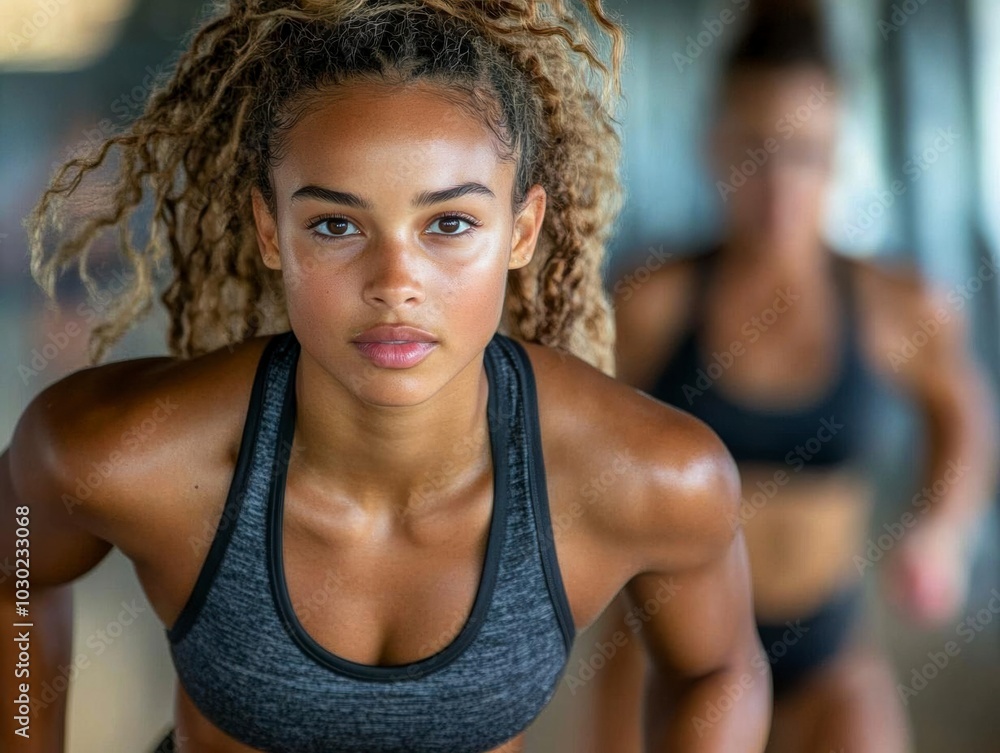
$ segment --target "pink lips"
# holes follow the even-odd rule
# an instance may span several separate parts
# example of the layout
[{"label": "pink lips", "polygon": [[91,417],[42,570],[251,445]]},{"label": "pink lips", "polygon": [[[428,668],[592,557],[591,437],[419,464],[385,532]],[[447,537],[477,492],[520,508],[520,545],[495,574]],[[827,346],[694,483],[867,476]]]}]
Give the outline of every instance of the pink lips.
[{"label": "pink lips", "polygon": [[378,367],[397,369],[409,368],[423,361],[437,345],[437,341],[430,333],[413,327],[400,325],[380,325],[367,330],[352,341],[360,353]]}]

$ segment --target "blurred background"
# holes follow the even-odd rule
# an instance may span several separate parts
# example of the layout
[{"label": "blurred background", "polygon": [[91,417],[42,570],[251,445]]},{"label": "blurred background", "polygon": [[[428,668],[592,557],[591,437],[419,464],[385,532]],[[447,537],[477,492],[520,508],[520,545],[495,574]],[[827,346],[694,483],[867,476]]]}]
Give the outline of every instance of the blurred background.
[{"label": "blurred background", "polygon": [[[844,103],[834,189],[827,225],[829,244],[846,254],[912,261],[945,288],[975,278],[982,263],[1000,253],[1000,4],[995,0],[839,0],[824,4],[843,81]],[[22,218],[31,210],[56,165],[93,148],[139,113],[155,82],[169,71],[178,49],[205,9],[202,0],[2,0],[0,12],[0,343],[4,357],[0,362],[0,439],[5,445],[22,410],[43,387],[85,364],[87,324],[80,285],[67,277],[60,285],[62,313],[54,312],[30,278]],[[608,279],[655,249],[695,249],[720,236],[721,201],[705,157],[706,130],[713,114],[719,62],[737,35],[747,0],[608,0],[631,32],[623,123],[628,201],[613,245]],[[174,678],[161,625],[149,608],[124,630],[115,620],[124,602],[145,603],[128,561],[114,553],[77,585],[74,655],[92,659],[72,680],[68,753],[147,751],[170,724]],[[987,626],[954,663],[908,703],[919,753],[999,750],[1000,618]],[[912,493],[912,467],[920,458],[910,407],[888,396],[880,406],[884,434],[872,451],[879,466],[880,505],[872,527],[893,519]],[[938,633],[916,630],[883,609],[876,589],[870,588],[867,623],[889,651],[900,678],[906,678],[954,633],[954,625]],[[998,382],[997,278],[994,274],[969,300],[975,351],[994,385]],[[528,733],[532,751],[578,751],[573,698],[564,690]],[[999,584],[995,503],[977,558],[969,614],[986,603]],[[165,353],[164,319],[158,310],[133,330],[110,357],[115,360]],[[97,256],[99,283],[114,285],[111,245]],[[578,657],[593,654],[596,634],[578,636]],[[898,179],[906,189],[889,205],[879,197]],[[946,149],[932,147],[940,132],[951,134]]]}]

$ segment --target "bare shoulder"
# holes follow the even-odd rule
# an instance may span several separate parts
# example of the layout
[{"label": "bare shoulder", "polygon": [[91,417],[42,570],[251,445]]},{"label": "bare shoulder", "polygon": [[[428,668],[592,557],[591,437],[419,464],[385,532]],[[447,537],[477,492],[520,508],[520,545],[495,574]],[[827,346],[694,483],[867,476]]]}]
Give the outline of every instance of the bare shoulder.
[{"label": "bare shoulder", "polygon": [[682,297],[694,270],[695,257],[690,255],[681,256],[654,253],[644,261],[640,258],[636,259],[632,266],[627,266],[620,271],[619,277],[612,286],[612,290],[617,310],[641,313],[663,313],[669,309],[669,302]]},{"label": "bare shoulder", "polygon": [[950,289],[929,279],[913,263],[862,259],[852,259],[850,264],[857,291],[860,316],[869,363],[883,375],[896,379],[923,366],[949,358],[955,348],[963,347],[966,329],[965,310],[975,292],[958,286]]},{"label": "bare shoulder", "polygon": [[[961,319],[961,314],[977,290],[975,279],[968,284],[950,287],[930,279],[912,262],[890,261],[867,259],[851,259],[850,263],[861,299],[864,313],[897,322],[903,321],[912,325],[918,317],[930,316],[942,319]],[[993,279],[997,269],[984,267],[977,273],[985,280]]]},{"label": "bare shoulder", "polygon": [[739,478],[735,463],[718,436],[703,421],[609,377],[578,358],[530,343],[527,348],[535,370],[546,467],[553,490],[566,496],[564,503],[581,503],[588,526],[609,548],[634,553],[636,569],[676,570],[697,566],[727,547],[735,532],[733,521],[738,520]]},{"label": "bare shoulder", "polygon": [[641,387],[647,387],[666,359],[688,322],[691,303],[692,280],[695,269],[694,258],[689,257],[678,259],[668,258],[651,270],[649,258],[645,263],[626,272],[613,284],[617,337],[617,360],[619,377],[627,383]]},{"label": "bare shoulder", "polygon": [[865,303],[892,309],[899,304],[910,305],[918,303],[930,293],[931,289],[928,282],[914,262],[899,260],[883,260],[870,258],[841,256],[848,264],[860,293],[866,298]]},{"label": "bare shoulder", "polygon": [[48,386],[31,401],[18,421],[10,447],[12,480],[20,498],[63,501],[61,506],[81,524],[113,541],[115,525],[145,514],[142,501],[166,500],[177,494],[177,483],[229,453],[239,440],[257,362],[268,338],[260,337],[189,360],[164,357],[127,360],[81,369]]}]

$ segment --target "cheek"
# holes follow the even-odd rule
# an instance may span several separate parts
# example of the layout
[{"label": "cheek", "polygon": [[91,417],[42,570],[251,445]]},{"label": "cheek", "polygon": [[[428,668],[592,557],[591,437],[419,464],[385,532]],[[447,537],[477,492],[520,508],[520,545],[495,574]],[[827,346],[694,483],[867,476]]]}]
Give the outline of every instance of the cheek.
[{"label": "cheek", "polygon": [[347,300],[347,281],[344,275],[328,260],[311,250],[298,250],[284,256],[282,264],[282,276],[286,301],[290,316],[296,311],[314,318],[324,311],[329,312],[324,319],[329,320],[331,314],[335,314],[338,303]]},{"label": "cheek", "polygon": [[424,283],[426,296],[423,306],[425,310],[429,309],[433,318],[455,332],[461,331],[470,333],[494,329],[502,310],[507,281],[506,256],[494,250],[458,265],[440,264],[435,267]]}]

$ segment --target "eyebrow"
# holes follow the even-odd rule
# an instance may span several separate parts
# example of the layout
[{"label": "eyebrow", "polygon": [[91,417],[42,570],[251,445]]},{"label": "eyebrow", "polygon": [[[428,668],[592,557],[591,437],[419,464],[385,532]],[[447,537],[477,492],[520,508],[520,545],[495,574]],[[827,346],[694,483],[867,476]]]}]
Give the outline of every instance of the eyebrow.
[{"label": "eyebrow", "polygon": [[420,207],[453,200],[468,195],[482,195],[492,198],[496,198],[494,193],[486,186],[476,182],[468,182],[444,190],[421,193],[413,202],[414,206]]},{"label": "eyebrow", "polygon": [[[371,202],[355,194],[310,184],[297,189],[291,196],[292,201],[303,198],[314,198],[319,200],[360,209],[370,210],[374,207]],[[425,191],[417,196],[412,203],[415,207],[422,207],[453,200],[468,195],[481,195],[496,199],[494,192],[479,182],[468,182],[449,188],[436,191]]]}]

